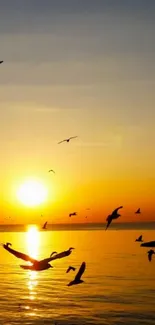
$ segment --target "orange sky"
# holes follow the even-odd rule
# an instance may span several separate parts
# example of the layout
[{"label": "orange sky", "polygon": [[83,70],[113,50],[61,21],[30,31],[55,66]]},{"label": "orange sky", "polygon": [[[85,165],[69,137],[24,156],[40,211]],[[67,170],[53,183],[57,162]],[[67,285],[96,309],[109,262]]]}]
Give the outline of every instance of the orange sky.
[{"label": "orange sky", "polygon": [[[151,7],[146,11],[144,0],[140,7],[127,5],[109,6],[104,1],[98,6],[97,2],[91,2],[90,6],[82,3],[69,5],[67,0],[64,7],[50,4],[45,8],[39,0],[38,6],[34,8],[32,3],[9,5],[2,5],[0,15],[1,27],[1,58],[4,62],[0,67],[0,143],[1,147],[0,174],[1,183],[0,196],[0,222],[5,223],[17,223],[42,222],[41,215],[50,222],[68,222],[68,214],[73,211],[78,211],[78,216],[72,222],[85,222],[86,213],[90,222],[104,222],[107,216],[116,206],[124,205],[121,221],[132,221],[136,219],[134,212],[139,206],[143,210],[138,220],[155,220],[154,194],[155,184],[155,155],[154,151],[155,131],[154,125],[155,117],[155,95],[154,91],[155,77],[155,47],[152,41],[154,30],[154,19],[150,20]],[[35,208],[26,207],[19,202],[16,194],[19,187],[27,179],[38,179],[48,191],[47,201]],[[57,144],[59,140],[78,134],[78,138],[69,143]],[[55,169],[56,175],[47,173],[50,168]],[[85,211],[88,206],[91,211]],[[20,9],[20,21],[18,14]]]}]

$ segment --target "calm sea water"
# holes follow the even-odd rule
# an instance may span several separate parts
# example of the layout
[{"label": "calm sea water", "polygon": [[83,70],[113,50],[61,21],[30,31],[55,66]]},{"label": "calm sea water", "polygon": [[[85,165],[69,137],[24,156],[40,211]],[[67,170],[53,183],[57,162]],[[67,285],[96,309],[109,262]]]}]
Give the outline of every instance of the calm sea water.
[{"label": "calm sea water", "polygon": [[[44,258],[49,256],[53,250],[59,252],[74,246],[75,249],[70,256],[60,260],[52,261],[53,268],[39,273],[24,270],[19,267],[20,264],[27,263],[18,259],[0,247],[0,302],[0,324],[5,325],[14,324],[44,324],[71,325],[98,324],[102,325],[155,324],[155,256],[150,264],[147,258],[147,249],[140,247],[140,244],[135,242],[136,237],[143,234],[145,240],[155,240],[155,230],[109,230],[105,232],[104,230],[64,231],[37,231],[33,228],[29,228],[28,232],[1,232],[1,242],[11,242],[14,248],[38,258]],[[68,282],[74,278],[76,271],[66,274],[66,270],[69,265],[73,265],[78,269],[84,260],[86,263],[86,270],[83,276],[84,283],[73,287],[67,287]]]}]

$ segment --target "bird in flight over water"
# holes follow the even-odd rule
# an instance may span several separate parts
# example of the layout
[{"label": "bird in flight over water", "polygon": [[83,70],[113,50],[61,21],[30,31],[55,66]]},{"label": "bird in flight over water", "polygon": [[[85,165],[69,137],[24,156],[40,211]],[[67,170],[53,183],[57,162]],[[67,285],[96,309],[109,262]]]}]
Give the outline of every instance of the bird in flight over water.
[{"label": "bird in flight over water", "polygon": [[63,140],[57,143],[60,144],[64,142],[70,143],[69,142],[70,140],[78,137],[76,136],[74,136]]},{"label": "bird in flight over water", "polygon": [[1,64],[5,61],[0,61],[0,65]]},{"label": "bird in flight over water", "polygon": [[68,286],[70,286],[82,283],[83,282],[85,281],[81,280],[81,277],[84,272],[86,267],[86,263],[84,262],[83,262],[80,267],[78,272],[75,277],[74,280],[69,283]]},{"label": "bird in flight over water", "polygon": [[120,217],[122,215],[118,214],[118,210],[124,207],[122,206],[121,206],[117,208],[112,212],[112,214],[107,217],[106,222],[107,220],[107,225],[105,230],[107,230],[107,229],[111,223],[113,219],[116,219]]},{"label": "bird in flight over water", "polygon": [[69,216],[69,217],[74,216],[78,215],[77,214],[77,212],[72,212],[74,213],[70,213]]},{"label": "bird in flight over water", "polygon": [[140,214],[141,212],[140,208],[139,207],[135,213],[136,214]]},{"label": "bird in flight over water", "polygon": [[51,169],[47,172],[53,172],[55,175],[55,171],[52,169]]},{"label": "bird in flight over water", "polygon": [[51,255],[52,260],[58,259],[68,256],[73,252],[71,251],[75,248],[71,247],[69,249],[60,253],[56,254],[52,253],[54,254],[53,258]]},{"label": "bird in flight over water", "polygon": [[143,242],[142,235],[141,235],[134,241],[139,242]]},{"label": "bird in flight over water", "polygon": [[77,269],[75,267],[69,266],[66,272],[67,273],[68,273],[72,270],[75,271]]},{"label": "bird in flight over water", "polygon": [[45,270],[50,268],[54,268],[49,263],[52,259],[52,257],[44,259],[39,261],[33,258],[28,255],[15,250],[9,247],[10,245],[11,247],[11,243],[7,243],[3,245],[4,249],[5,249],[12,254],[18,258],[19,258],[25,261],[30,262],[33,264],[31,265],[20,265],[20,267],[24,269],[28,269],[34,271],[40,271]]},{"label": "bird in flight over water", "polygon": [[43,230],[47,229],[47,221],[46,221],[43,226],[42,229],[45,229]]},{"label": "bird in flight over water", "polygon": [[146,253],[148,253],[148,259],[151,263],[152,257],[152,255],[155,254],[154,250],[150,249],[152,250],[150,250]]}]

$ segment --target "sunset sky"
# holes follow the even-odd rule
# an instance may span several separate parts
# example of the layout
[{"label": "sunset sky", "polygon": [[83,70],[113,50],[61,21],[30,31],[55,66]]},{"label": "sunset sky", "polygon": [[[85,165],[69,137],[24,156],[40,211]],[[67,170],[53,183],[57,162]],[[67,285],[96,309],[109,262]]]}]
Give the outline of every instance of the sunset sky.
[{"label": "sunset sky", "polygon": [[[28,0],[0,0],[0,59],[5,61],[0,66],[0,144],[1,148],[0,171],[1,186],[0,191],[0,223],[16,223],[41,222],[41,213],[46,220],[56,223],[69,221],[68,214],[73,211],[77,211],[78,215],[73,222],[85,222],[86,214],[90,222],[104,222],[108,214],[119,205],[124,205],[120,221],[155,220],[155,72],[155,2],[150,0]],[[19,187],[27,180],[37,179],[48,192],[47,201],[35,207],[24,206],[17,198]],[[75,135],[79,136],[68,143],[56,144],[61,140]],[[135,216],[134,212],[139,206],[143,210],[140,217]],[[48,173],[48,169],[54,169],[56,174]]]}]

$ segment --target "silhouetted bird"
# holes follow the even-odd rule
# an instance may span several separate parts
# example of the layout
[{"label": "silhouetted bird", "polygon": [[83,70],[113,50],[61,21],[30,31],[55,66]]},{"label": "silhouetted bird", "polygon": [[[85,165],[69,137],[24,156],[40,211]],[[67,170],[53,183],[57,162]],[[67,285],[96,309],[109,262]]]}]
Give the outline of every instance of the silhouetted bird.
[{"label": "silhouetted bird", "polygon": [[52,260],[53,260],[62,258],[68,256],[73,252],[71,251],[75,248],[71,247],[69,249],[60,253],[56,254],[52,257],[51,256]]},{"label": "silhouetted bird", "polygon": [[32,263],[32,265],[20,265],[21,268],[26,269],[32,270],[35,271],[40,271],[48,269],[54,267],[49,264],[49,262],[53,259],[51,258],[47,258],[39,261],[33,258],[26,254],[24,254],[9,247],[12,244],[8,243],[3,245],[4,249],[5,249],[12,254],[18,258],[23,259],[21,260],[27,261]]},{"label": "silhouetted bird", "polygon": [[66,272],[67,273],[68,273],[72,270],[75,271],[77,269],[75,267],[69,266]]},{"label": "silhouetted bird", "polygon": [[42,228],[42,229],[46,230],[44,229],[47,229],[47,221],[46,221]]},{"label": "silhouetted bird", "polygon": [[67,143],[72,139],[77,138],[77,136],[73,136],[75,137],[71,137],[67,139],[61,140],[63,141],[58,142],[58,144],[60,144],[64,142],[68,142]]},{"label": "silhouetted bird", "polygon": [[155,247],[155,241],[149,241],[151,242],[146,242],[141,244],[141,247],[151,247],[149,248],[154,247]]},{"label": "silhouetted bird", "polygon": [[152,255],[155,254],[154,250],[150,249],[152,250],[150,250],[146,253],[148,253],[148,259],[151,263],[152,257]]},{"label": "silhouetted bird", "polygon": [[5,61],[0,61],[0,65],[1,64]]},{"label": "silhouetted bird", "polygon": [[140,214],[141,212],[140,208],[138,208],[138,210],[134,213],[136,214]]},{"label": "silhouetted bird", "polygon": [[51,172],[55,173],[55,171],[51,169],[52,170],[47,171],[49,172]]},{"label": "silhouetted bird", "polygon": [[74,216],[78,215],[77,214],[77,212],[72,212],[74,213],[70,213],[69,216],[69,217]]},{"label": "silhouetted bird", "polygon": [[75,277],[76,278],[67,285],[70,286],[82,283],[83,282],[85,281],[81,280],[81,277],[84,272],[86,267],[86,263],[84,261],[81,265],[79,270]]},{"label": "silhouetted bird", "polygon": [[107,217],[106,222],[107,220],[107,225],[105,230],[107,230],[107,229],[111,223],[113,219],[116,219],[120,217],[121,215],[117,213],[119,209],[123,208],[123,206],[121,206],[117,208],[112,212],[112,214]]},{"label": "silhouetted bird", "polygon": [[143,235],[139,236],[140,237],[135,240],[137,242],[143,242],[142,236]]}]

